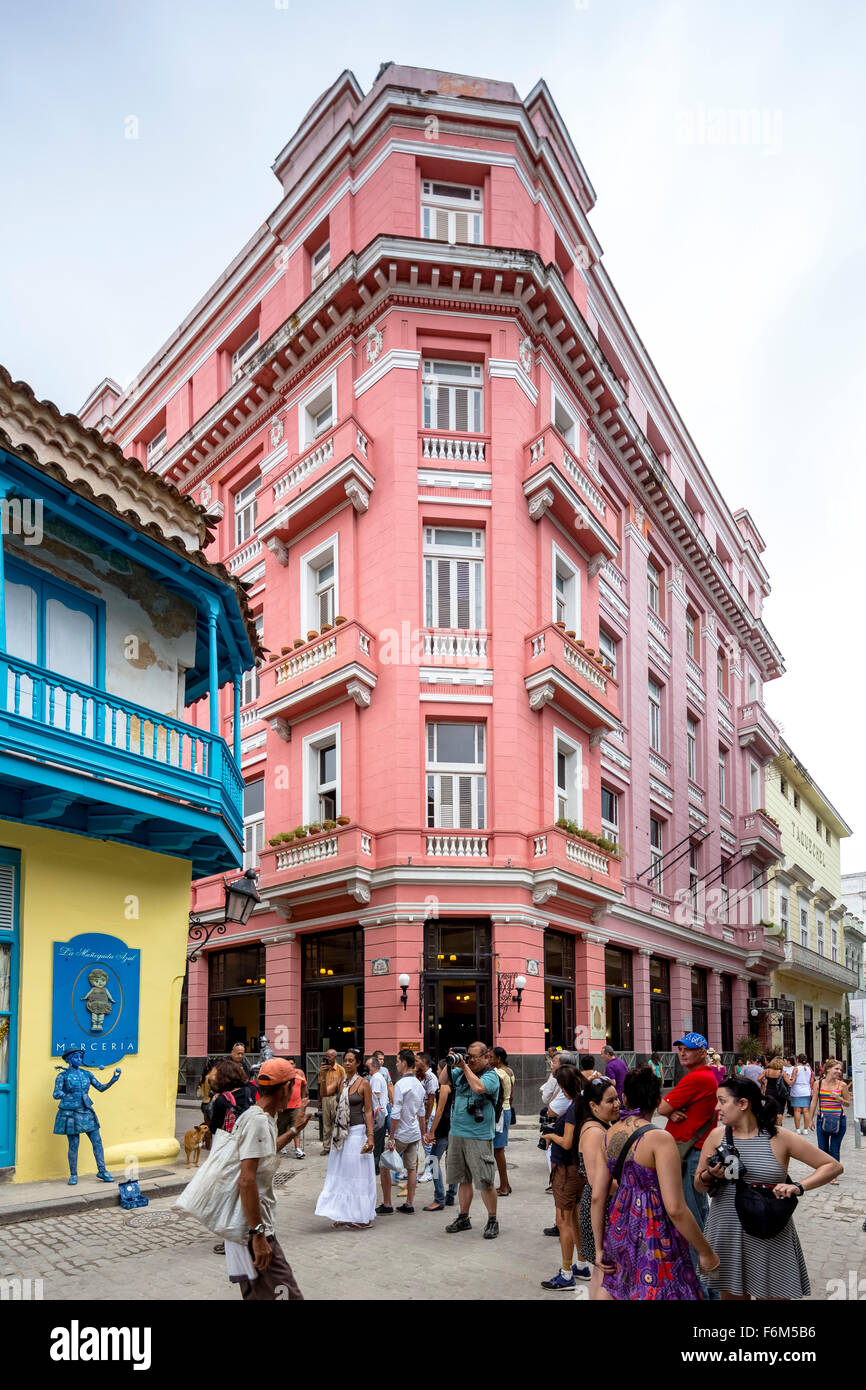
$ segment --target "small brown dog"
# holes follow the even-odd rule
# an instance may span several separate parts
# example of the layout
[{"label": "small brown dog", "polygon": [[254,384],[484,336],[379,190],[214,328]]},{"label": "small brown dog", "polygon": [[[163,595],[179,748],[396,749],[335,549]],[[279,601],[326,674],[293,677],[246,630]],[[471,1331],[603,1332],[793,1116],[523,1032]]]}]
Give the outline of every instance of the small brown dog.
[{"label": "small brown dog", "polygon": [[190,1166],[191,1156],[193,1161],[193,1166],[197,1166],[201,1149],[210,1146],[206,1143],[210,1136],[209,1125],[204,1122],[185,1133],[184,1140],[184,1146],[186,1157],[186,1166]]}]

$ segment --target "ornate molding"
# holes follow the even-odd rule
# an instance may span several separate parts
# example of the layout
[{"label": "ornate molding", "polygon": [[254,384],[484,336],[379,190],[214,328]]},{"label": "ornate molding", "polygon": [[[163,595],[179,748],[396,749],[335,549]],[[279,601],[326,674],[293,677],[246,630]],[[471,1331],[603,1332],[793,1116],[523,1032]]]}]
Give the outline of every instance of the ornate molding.
[{"label": "ornate molding", "polygon": [[371,688],[359,680],[355,679],[348,682],[346,688],[347,693],[354,701],[359,708],[364,708],[369,707],[371,700]]},{"label": "ornate molding", "polygon": [[365,905],[369,904],[371,897],[371,892],[369,887],[365,883],[357,879],[347,881],[347,891],[349,895],[353,897],[358,904]]},{"label": "ornate molding", "polygon": [[367,333],[367,339],[365,351],[368,363],[372,366],[376,363],[381,353],[383,346],[383,334],[377,327],[371,326]]},{"label": "ornate molding", "polygon": [[533,904],[542,905],[557,894],[557,884],[547,884],[539,888],[533,890],[532,897]]},{"label": "ornate molding", "polygon": [[547,682],[531,692],[529,696],[529,700],[530,708],[534,710],[540,710],[546,705],[552,703],[555,695],[555,689],[552,683]]},{"label": "ornate molding", "polygon": [[289,562],[289,549],[279,537],[273,536],[266,539],[266,547],[275,557],[281,566],[287,567]]},{"label": "ornate molding", "polygon": [[553,491],[549,488],[545,488],[529,499],[528,506],[530,518],[534,521],[540,521],[553,505],[554,499]]},{"label": "ornate molding", "polygon": [[584,942],[604,945],[608,944],[610,938],[594,932],[586,931],[581,931],[580,935]]},{"label": "ornate molding", "polygon": [[600,552],[589,560],[587,567],[587,574],[589,579],[592,579],[604,569],[608,561],[608,557],[604,552]]},{"label": "ornate molding", "polygon": [[280,738],[287,743],[291,742],[292,734],[292,728],[289,722],[284,718],[276,716],[268,720],[269,727],[273,732],[277,733]]},{"label": "ornate molding", "polygon": [[593,751],[601,746],[606,736],[607,730],[603,728],[591,730],[590,739],[590,749]]},{"label": "ornate molding", "polygon": [[350,478],[344,484],[345,492],[356,512],[363,514],[369,509],[369,493],[356,479]]},{"label": "ornate molding", "polygon": [[282,418],[277,418],[272,425],[270,431],[270,444],[272,449],[277,447],[281,442],[284,436],[285,428]]}]

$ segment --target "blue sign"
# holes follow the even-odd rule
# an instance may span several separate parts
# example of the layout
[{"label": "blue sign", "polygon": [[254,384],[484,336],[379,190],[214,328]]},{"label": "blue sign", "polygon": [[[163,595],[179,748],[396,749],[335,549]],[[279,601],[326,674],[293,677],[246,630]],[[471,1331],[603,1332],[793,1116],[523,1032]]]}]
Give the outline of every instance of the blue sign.
[{"label": "blue sign", "polygon": [[54,942],[51,1050],[58,1057],[76,1045],[84,1053],[84,1066],[113,1064],[138,1051],[139,988],[140,984],[140,951],[109,935],[89,933],[75,936],[68,942]]}]

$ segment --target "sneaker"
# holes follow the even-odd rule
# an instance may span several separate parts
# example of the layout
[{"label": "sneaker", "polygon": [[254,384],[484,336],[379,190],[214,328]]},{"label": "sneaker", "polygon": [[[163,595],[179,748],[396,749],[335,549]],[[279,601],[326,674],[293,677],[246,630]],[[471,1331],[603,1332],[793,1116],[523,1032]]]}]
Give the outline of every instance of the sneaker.
[{"label": "sneaker", "polygon": [[455,1233],[465,1231],[471,1229],[471,1222],[468,1214],[460,1213],[454,1221],[444,1229],[449,1233]]},{"label": "sneaker", "polygon": [[451,1192],[447,1192],[445,1199],[445,1206],[453,1206],[455,1203],[455,1194]]},{"label": "sneaker", "polygon": [[558,1238],[560,1233],[558,1226],[555,1225],[549,1228],[544,1228],[543,1233],[546,1236]]},{"label": "sneaker", "polygon": [[483,1234],[484,1239],[493,1239],[499,1237],[499,1224],[495,1217],[490,1216],[487,1223]]},{"label": "sneaker", "polygon": [[574,1275],[569,1278],[565,1278],[560,1271],[551,1279],[541,1282],[541,1287],[548,1290],[574,1290],[576,1281]]},{"label": "sneaker", "polygon": [[295,1159],[304,1159],[306,1155],[305,1154],[304,1150],[300,1148],[295,1148]]},{"label": "sneaker", "polygon": [[397,1211],[402,1212],[408,1214],[414,1214],[415,1209],[414,1206],[404,1202],[402,1205],[397,1208]]},{"label": "sneaker", "polygon": [[576,1263],[572,1265],[572,1273],[575,1278],[583,1280],[589,1280],[592,1276],[592,1267],[586,1262]]},{"label": "sneaker", "polygon": [[394,1210],[394,1207],[390,1205],[386,1205],[383,1203],[376,1208],[376,1213],[380,1215],[389,1214],[393,1214]]}]

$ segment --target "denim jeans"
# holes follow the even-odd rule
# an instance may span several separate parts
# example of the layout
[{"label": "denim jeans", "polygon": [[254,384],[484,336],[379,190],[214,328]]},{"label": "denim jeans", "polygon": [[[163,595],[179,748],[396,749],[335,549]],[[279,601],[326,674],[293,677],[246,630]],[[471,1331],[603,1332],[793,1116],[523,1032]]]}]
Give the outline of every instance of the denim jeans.
[{"label": "denim jeans", "polygon": [[441,1160],[447,1150],[448,1142],[448,1136],[437,1138],[430,1150],[433,1162],[434,1202],[444,1205],[445,1200],[445,1190]]},{"label": "denim jeans", "polygon": [[[703,1232],[709,1212],[709,1201],[706,1193],[695,1190],[694,1177],[700,1162],[701,1151],[694,1147],[688,1153],[683,1173],[683,1183],[686,1205],[698,1224],[699,1228]],[[700,1274],[698,1254],[694,1247],[688,1247],[694,1270],[698,1275],[702,1290],[706,1298],[712,1301],[720,1300],[720,1292],[707,1285],[705,1278]]]},{"label": "denim jeans", "polygon": [[841,1144],[847,1129],[847,1118],[843,1115],[840,1120],[840,1127],[838,1132],[834,1134],[824,1132],[820,1112],[817,1117],[816,1130],[817,1142],[819,1149],[830,1154],[832,1158],[839,1161]]}]

